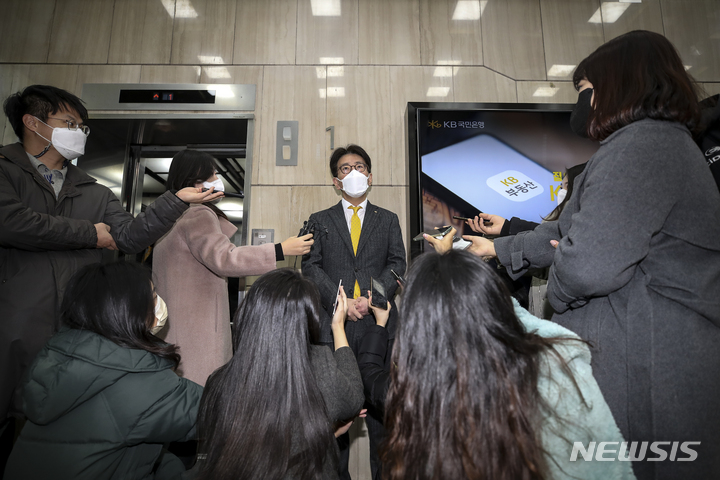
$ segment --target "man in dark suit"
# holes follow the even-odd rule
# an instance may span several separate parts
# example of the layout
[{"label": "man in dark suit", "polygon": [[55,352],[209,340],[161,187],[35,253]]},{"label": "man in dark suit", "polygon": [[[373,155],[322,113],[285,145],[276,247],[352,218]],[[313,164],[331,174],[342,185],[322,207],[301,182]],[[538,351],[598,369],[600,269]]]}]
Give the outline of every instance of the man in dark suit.
[{"label": "man in dark suit", "polygon": [[[390,354],[396,328],[397,312],[393,299],[397,286],[396,280],[391,270],[402,276],[406,268],[406,254],[398,218],[396,214],[367,202],[368,189],[372,184],[371,160],[365,150],[355,144],[333,151],[330,161],[330,167],[335,188],[342,191],[342,201],[328,209],[312,214],[308,223],[315,226],[315,242],[309,254],[303,256],[302,273],[315,282],[320,292],[322,304],[325,313],[321,319],[321,342],[331,345],[333,340],[330,328],[331,316],[340,279],[349,300],[348,317],[346,331],[350,347],[357,356],[363,333],[376,322],[369,311],[367,293],[371,286],[371,278],[380,283],[392,308],[387,328],[390,337],[386,366],[390,361]],[[384,435],[382,424],[382,414],[368,406],[367,424],[370,442],[370,456],[373,478],[379,478],[380,464],[377,453],[377,448]],[[348,452],[347,433],[339,441],[341,448],[341,478],[350,478],[347,470]]]}]

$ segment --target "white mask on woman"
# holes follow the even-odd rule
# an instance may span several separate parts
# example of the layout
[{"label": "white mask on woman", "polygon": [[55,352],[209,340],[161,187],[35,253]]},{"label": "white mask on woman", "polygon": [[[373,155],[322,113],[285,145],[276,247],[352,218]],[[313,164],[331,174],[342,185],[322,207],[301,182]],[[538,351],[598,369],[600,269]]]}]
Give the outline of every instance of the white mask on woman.
[{"label": "white mask on woman", "polygon": [[[215,187],[213,192],[224,192],[224,185],[221,179],[217,177],[217,179],[211,182],[207,181],[203,182],[203,187],[209,189],[212,187]],[[222,197],[209,201],[209,203],[218,204],[222,198]]]},{"label": "white mask on woman", "polygon": [[215,187],[213,192],[224,192],[224,185],[221,179],[217,177],[217,179],[211,182],[206,181],[202,184],[204,188],[211,189],[209,188]]},{"label": "white mask on woman", "polygon": [[155,311],[156,323],[151,329],[151,333],[154,335],[158,333],[162,329],[166,323],[168,317],[168,313],[167,306],[163,299],[158,295],[156,298]]},{"label": "white mask on woman", "polygon": [[564,200],[566,196],[567,192],[567,190],[561,188],[557,193],[556,196],[557,200],[557,204],[560,205]]},{"label": "white mask on woman", "polygon": [[339,180],[342,185],[344,192],[351,197],[358,198],[364,195],[367,191],[369,187],[368,182],[368,177],[354,169],[343,180]]}]

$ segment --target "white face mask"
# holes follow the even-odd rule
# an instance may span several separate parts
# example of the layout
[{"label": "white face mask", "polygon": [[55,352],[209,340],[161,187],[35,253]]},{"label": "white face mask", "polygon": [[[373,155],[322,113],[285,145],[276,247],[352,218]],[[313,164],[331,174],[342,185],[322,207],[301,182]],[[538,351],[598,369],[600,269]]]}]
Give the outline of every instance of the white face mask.
[{"label": "white face mask", "polygon": [[151,333],[154,335],[158,333],[162,329],[166,323],[168,317],[168,313],[167,306],[163,299],[159,296],[156,297],[155,311],[156,323],[151,329]]},{"label": "white face mask", "polygon": [[35,132],[38,136],[51,143],[54,148],[67,160],[72,160],[84,154],[84,149],[87,137],[81,129],[71,130],[66,127],[52,127],[36,117],[35,118],[40,122],[53,129],[52,136],[50,140]]},{"label": "white face mask", "polygon": [[557,193],[556,197],[557,199],[557,204],[560,205],[564,200],[566,196],[567,192],[568,191],[564,189],[560,189]]},{"label": "white face mask", "polygon": [[209,188],[215,187],[213,192],[224,192],[224,185],[221,179],[219,178],[211,182],[206,181],[202,184],[204,188],[211,189]]},{"label": "white face mask", "polygon": [[[224,192],[224,185],[221,179],[219,178],[211,182],[207,181],[203,182],[203,187],[209,189],[212,187],[215,187],[213,192]],[[220,202],[222,197],[204,203],[209,203],[216,204]]]},{"label": "white face mask", "polygon": [[367,191],[369,187],[368,181],[368,177],[354,169],[342,180],[337,179],[342,185],[342,190],[351,197],[356,198],[363,196]]}]

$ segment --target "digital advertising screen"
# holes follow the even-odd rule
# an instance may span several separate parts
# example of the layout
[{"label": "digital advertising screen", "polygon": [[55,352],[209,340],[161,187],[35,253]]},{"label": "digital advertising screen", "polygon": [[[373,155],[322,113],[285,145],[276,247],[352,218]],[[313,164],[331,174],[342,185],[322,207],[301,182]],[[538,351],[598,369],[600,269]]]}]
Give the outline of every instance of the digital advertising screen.
[{"label": "digital advertising screen", "polygon": [[481,212],[498,215],[507,219],[515,217],[540,223],[557,205],[557,194],[566,168],[588,161],[599,147],[598,143],[577,136],[570,130],[569,121],[572,105],[524,104],[470,104],[431,104],[413,109],[408,105],[408,122],[410,137],[410,210],[411,236],[444,225],[454,225],[460,233],[472,233],[461,220],[455,220],[452,216],[473,217]]}]

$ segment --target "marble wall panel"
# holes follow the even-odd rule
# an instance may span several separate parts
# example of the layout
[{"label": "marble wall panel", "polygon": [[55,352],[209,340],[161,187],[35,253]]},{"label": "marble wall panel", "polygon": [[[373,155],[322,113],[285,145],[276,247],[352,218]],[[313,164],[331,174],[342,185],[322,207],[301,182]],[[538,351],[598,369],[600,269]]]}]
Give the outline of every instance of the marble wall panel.
[{"label": "marble wall panel", "polygon": [[[0,79],[2,83],[2,93],[7,92],[2,101],[9,95],[22,90],[28,86],[37,84],[50,85],[63,89],[80,96],[81,91],[77,91],[78,65],[24,64],[4,64],[1,69]],[[14,143],[18,140],[9,124],[7,124],[0,144],[6,144]]]},{"label": "marble wall panel", "polygon": [[647,30],[659,33],[664,35],[663,23],[660,0],[643,0],[642,2],[634,3],[615,1],[606,1],[602,2],[601,13],[604,31],[605,41],[608,41],[618,36],[633,30]]},{"label": "marble wall panel", "polygon": [[359,64],[420,65],[420,51],[419,0],[359,0]]},{"label": "marble wall panel", "polygon": [[60,1],[56,2],[52,26],[48,59],[48,63],[73,63],[78,64],[89,63],[97,63],[104,64],[108,62],[109,47],[113,16],[114,0],[75,0],[73,1]]},{"label": "marble wall panel", "polygon": [[[163,2],[155,0],[116,0],[114,9],[108,59],[109,63],[169,64],[172,44],[174,10],[175,0],[167,0]],[[171,9],[166,9],[165,4]]]},{"label": "marble wall panel", "polygon": [[296,64],[335,64],[356,65],[358,61],[358,0],[338,0],[330,3],[312,2],[308,0],[298,0]]},{"label": "marble wall panel", "polygon": [[260,122],[257,119],[257,114],[262,110],[261,103],[263,96],[262,92],[263,84],[263,66],[203,66],[199,83],[247,84],[256,85],[255,110],[255,116],[253,138],[253,161],[250,172],[248,177],[253,185],[257,180],[257,166],[256,162],[257,154],[257,149],[260,142],[261,128]]},{"label": "marble wall panel", "polygon": [[235,20],[235,30],[233,64],[294,64],[297,32],[297,2],[284,0],[239,0],[237,4]]},{"label": "marble wall panel", "polygon": [[391,66],[390,71],[390,80],[391,130],[393,163],[392,184],[398,186],[404,186],[408,184],[407,153],[406,111],[408,102],[454,102],[453,78],[443,69],[439,73],[437,67],[397,66]]},{"label": "marble wall panel", "polygon": [[529,81],[525,82],[517,82],[518,103],[569,103],[576,104],[578,95],[572,82],[552,82],[548,81],[542,82]]},{"label": "marble wall panel", "polygon": [[350,449],[348,465],[348,470],[352,479],[363,480],[372,480],[372,475],[369,458],[370,453],[369,446],[369,438],[365,420],[358,417],[349,430],[350,440]]},{"label": "marble wall panel", "polygon": [[586,57],[604,42],[602,23],[593,23],[591,20],[601,5],[598,0],[540,0],[547,74],[547,80],[571,80],[574,68]]},{"label": "marble wall panel", "polygon": [[[264,66],[261,112],[257,114],[261,130],[259,145],[255,145],[255,164],[258,174],[255,183],[263,185],[331,185],[331,177],[327,166],[326,147],[329,143],[330,134],[326,132],[326,78],[321,78],[316,67],[310,66]],[[277,121],[299,120],[298,150],[298,166],[276,166],[276,139]]]},{"label": "marble wall panel", "polygon": [[252,195],[249,215],[248,233],[253,229],[275,229],[274,238],[275,242],[280,242],[289,237],[291,229],[289,224],[296,223],[291,217],[288,207],[291,203],[291,197],[292,187],[288,186],[253,186],[251,194]]},{"label": "marble wall panel", "polygon": [[236,0],[193,0],[185,5],[193,11],[183,10],[178,10],[179,2],[176,8],[173,28],[171,64],[231,64],[233,60],[233,48],[235,32]]},{"label": "marble wall panel", "polygon": [[488,102],[511,103],[517,102],[516,82],[512,79],[484,67],[454,67],[454,102]]},{"label": "marble wall panel", "polygon": [[691,67],[688,71],[697,81],[707,82],[720,80],[720,3],[716,0],[661,0],[662,10],[666,36],[677,48],[685,65]]},{"label": "marble wall panel", "polygon": [[0,30],[4,39],[0,44],[0,62],[42,63],[47,62],[50,40],[51,28],[56,0],[41,0],[30,2],[26,0],[2,0],[2,15],[0,15]]},{"label": "marble wall panel", "polygon": [[420,0],[420,21],[421,61],[422,65],[483,65],[483,53],[481,19],[482,10],[486,7],[487,2],[458,2],[454,0]]},{"label": "marble wall panel", "polygon": [[[392,180],[393,165],[397,160],[392,151],[392,141],[388,134],[391,130],[390,83],[389,66],[364,66],[354,67],[344,66],[339,74],[327,77],[327,124],[335,127],[335,148],[354,142],[366,149],[372,160],[373,183],[377,185],[392,185]],[[326,159],[333,155],[329,147],[326,151]],[[327,66],[328,73],[338,68]]]},{"label": "marble wall panel", "polygon": [[712,96],[720,93],[720,81],[715,83],[704,83],[700,85],[702,89],[702,93],[701,98],[704,98],[708,96]]},{"label": "marble wall panel", "polygon": [[87,83],[139,83],[141,78],[141,65],[81,65],[78,70],[77,81],[74,91],[82,92],[83,85]]},{"label": "marble wall panel", "polygon": [[485,65],[516,80],[545,79],[546,73],[540,5],[540,0],[504,0],[500,2],[488,2],[483,13],[482,20]]},{"label": "marble wall panel", "polygon": [[143,65],[141,68],[141,74],[140,83],[200,83],[200,79],[202,71],[201,66],[183,66]]}]

